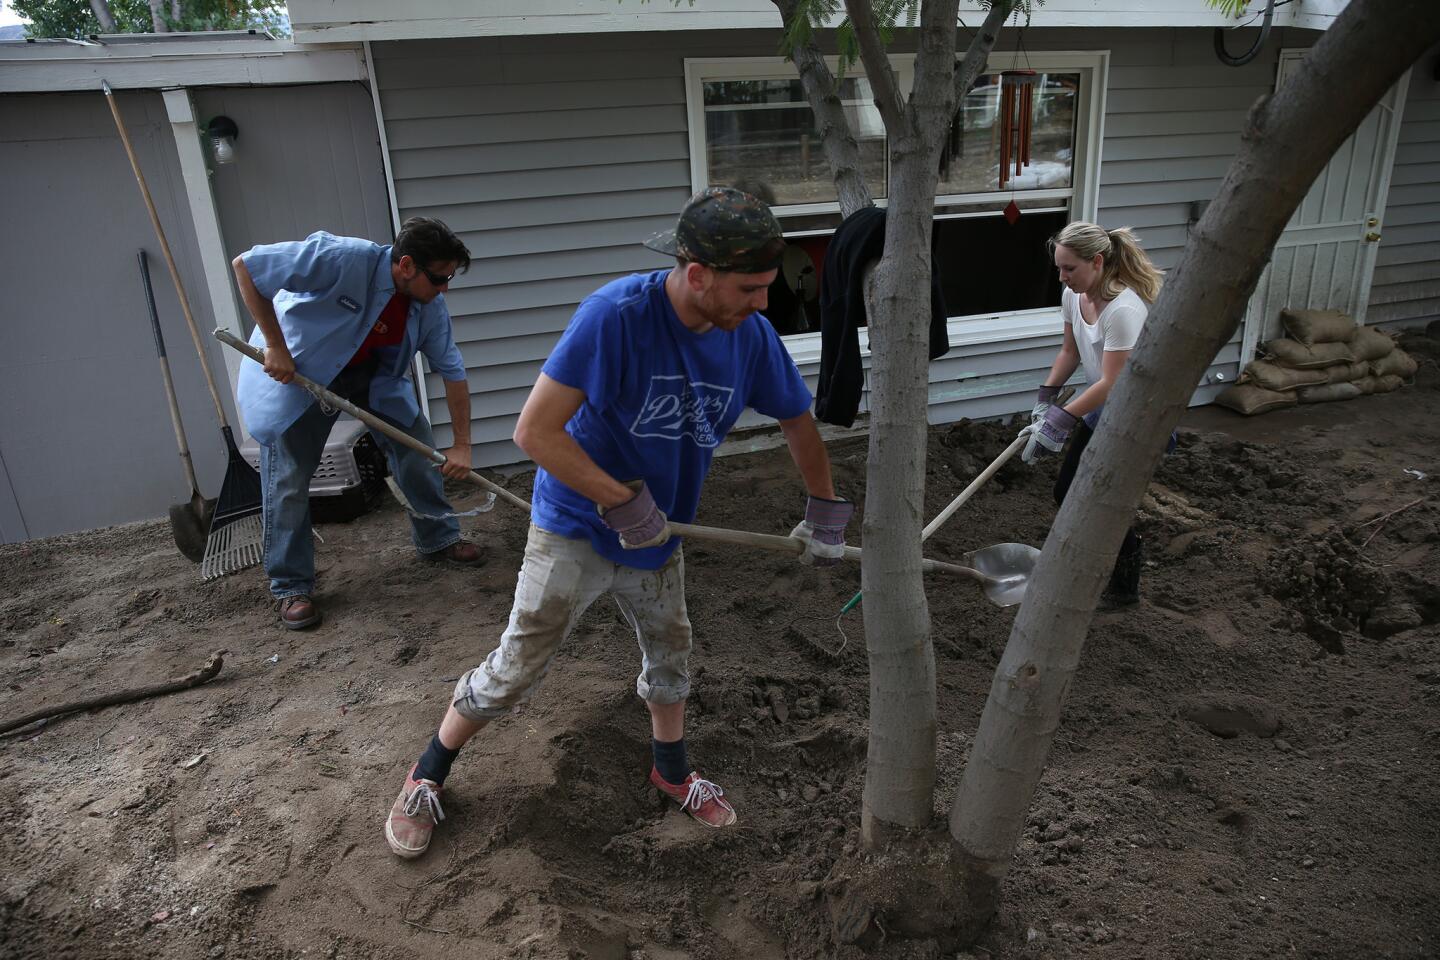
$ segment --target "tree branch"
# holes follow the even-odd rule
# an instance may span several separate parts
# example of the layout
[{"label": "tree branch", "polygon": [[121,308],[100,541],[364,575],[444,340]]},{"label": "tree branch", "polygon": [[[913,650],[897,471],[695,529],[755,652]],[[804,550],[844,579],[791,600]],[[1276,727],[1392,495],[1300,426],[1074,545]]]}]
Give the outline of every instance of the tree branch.
[{"label": "tree branch", "polygon": [[99,23],[103,33],[112,34],[117,32],[116,21],[109,7],[107,0],[89,0],[90,7]]},{"label": "tree branch", "polygon": [[962,103],[971,86],[984,69],[1004,22],[1017,5],[1017,0],[995,0],[980,27],[972,39],[955,76],[955,92],[957,105]]},{"label": "tree branch", "polygon": [[[804,42],[789,51],[821,135],[821,146],[836,186],[842,216],[847,216],[862,208],[873,205],[873,198],[861,172],[861,163],[858,146],[838,93],[838,86],[813,35],[808,33]],[[774,0],[787,30],[800,13],[798,0]]]},{"label": "tree branch", "polygon": [[854,30],[862,61],[874,93],[874,100],[886,127],[893,135],[903,129],[905,102],[899,89],[898,80],[889,60],[888,52],[880,36],[870,0],[846,0],[846,8]]},{"label": "tree branch", "polygon": [[191,688],[207,682],[218,674],[223,664],[223,651],[217,651],[200,667],[186,675],[164,682],[44,708],[0,724],[0,735],[46,718],[149,698]]}]

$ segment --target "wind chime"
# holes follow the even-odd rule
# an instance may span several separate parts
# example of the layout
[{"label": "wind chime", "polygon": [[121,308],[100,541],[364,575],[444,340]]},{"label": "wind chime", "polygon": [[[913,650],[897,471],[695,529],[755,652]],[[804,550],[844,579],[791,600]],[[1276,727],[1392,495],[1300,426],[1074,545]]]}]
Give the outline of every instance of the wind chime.
[{"label": "wind chime", "polygon": [[[1038,75],[1033,69],[1003,71],[1000,76],[1000,134],[999,189],[1003,191],[1012,178],[1020,176],[1030,160],[1035,87]],[[1004,218],[1013,226],[1022,214],[1013,196],[1003,211]]]}]

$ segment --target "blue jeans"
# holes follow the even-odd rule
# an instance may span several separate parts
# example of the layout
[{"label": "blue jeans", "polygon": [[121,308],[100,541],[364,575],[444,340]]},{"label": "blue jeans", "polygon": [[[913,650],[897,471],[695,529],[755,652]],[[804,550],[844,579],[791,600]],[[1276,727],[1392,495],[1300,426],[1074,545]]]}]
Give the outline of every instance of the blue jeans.
[{"label": "blue jeans", "polygon": [[[272,595],[277,599],[297,595],[311,595],[314,590],[314,552],[309,501],[309,483],[321,459],[330,430],[339,413],[325,414],[316,402],[273,443],[261,444],[265,568],[270,578]],[[397,445],[379,433],[370,432],[386,455],[391,473],[416,512],[437,517],[452,510],[443,490],[443,476],[430,460],[407,447]],[[440,520],[426,519],[410,515],[413,543],[420,554],[439,552],[461,540],[459,524],[453,517]],[[413,424],[393,424],[433,448],[433,435],[423,414]]]}]

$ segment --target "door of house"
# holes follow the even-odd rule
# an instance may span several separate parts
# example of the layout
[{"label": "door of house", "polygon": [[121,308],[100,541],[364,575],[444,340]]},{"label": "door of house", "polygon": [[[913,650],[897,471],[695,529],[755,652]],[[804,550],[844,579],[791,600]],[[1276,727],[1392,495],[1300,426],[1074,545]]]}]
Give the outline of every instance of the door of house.
[{"label": "door of house", "polygon": [[[1408,71],[1347,139],[1315,181],[1280,238],[1247,308],[1241,363],[1251,360],[1260,341],[1281,335],[1280,309],[1339,309],[1363,323],[1382,227],[1383,215],[1409,75]],[[1277,73],[1277,86],[1294,70],[1306,51],[1283,50]]]}]

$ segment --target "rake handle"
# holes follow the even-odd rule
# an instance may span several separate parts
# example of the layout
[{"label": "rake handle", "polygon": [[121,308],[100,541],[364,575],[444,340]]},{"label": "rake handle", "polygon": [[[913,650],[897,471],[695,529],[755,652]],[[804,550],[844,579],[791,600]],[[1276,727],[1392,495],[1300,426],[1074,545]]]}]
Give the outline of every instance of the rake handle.
[{"label": "rake handle", "polygon": [[[328,405],[339,408],[392,440],[420,453],[436,464],[445,464],[445,456],[407,433],[369,412],[364,410],[297,372],[294,376],[294,382]],[[214,338],[264,366],[265,358],[263,352],[225,330],[218,327],[214,332]],[[468,479],[527,512],[532,508],[528,502],[471,470],[467,475]]]},{"label": "rake handle", "polygon": [[226,415],[213,374],[209,367],[200,333],[192,312],[190,304],[148,186],[142,172],[112,89],[106,80],[101,79],[102,89],[146,206],[149,217],[161,248],[190,333],[198,354],[208,389],[216,408],[219,421],[222,427],[228,426]]}]

